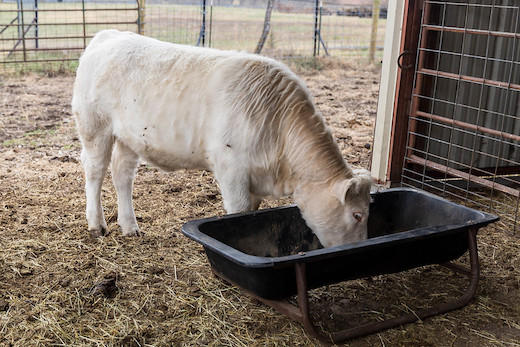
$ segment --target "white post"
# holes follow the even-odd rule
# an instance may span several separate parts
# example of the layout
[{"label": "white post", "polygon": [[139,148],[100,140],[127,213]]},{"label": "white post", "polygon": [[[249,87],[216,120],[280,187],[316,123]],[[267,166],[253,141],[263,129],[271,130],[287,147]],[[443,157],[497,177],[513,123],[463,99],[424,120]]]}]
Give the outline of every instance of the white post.
[{"label": "white post", "polygon": [[376,122],[372,155],[371,170],[372,176],[382,183],[386,183],[390,151],[390,139],[393,121],[394,102],[395,98],[397,79],[397,60],[400,53],[401,38],[404,9],[404,1],[398,0],[389,0],[383,58]]}]

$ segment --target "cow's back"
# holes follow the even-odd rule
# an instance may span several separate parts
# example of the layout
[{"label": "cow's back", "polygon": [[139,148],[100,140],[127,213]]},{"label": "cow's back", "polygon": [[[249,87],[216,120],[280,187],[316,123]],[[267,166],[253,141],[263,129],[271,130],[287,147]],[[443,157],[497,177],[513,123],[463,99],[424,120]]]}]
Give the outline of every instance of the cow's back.
[{"label": "cow's back", "polygon": [[131,148],[142,158],[163,169],[196,168],[214,169],[215,158],[231,151],[231,157],[241,160],[245,166],[255,161],[267,170],[280,159],[280,148],[272,148],[283,145],[280,140],[284,135],[280,134],[283,115],[291,106],[286,102],[299,103],[314,108],[307,91],[299,79],[283,65],[271,59],[255,55],[172,44],[127,32],[106,29],[95,36],[80,59],[74,91],[73,110],[80,126],[85,125],[95,131],[96,125],[111,129],[114,136]]}]

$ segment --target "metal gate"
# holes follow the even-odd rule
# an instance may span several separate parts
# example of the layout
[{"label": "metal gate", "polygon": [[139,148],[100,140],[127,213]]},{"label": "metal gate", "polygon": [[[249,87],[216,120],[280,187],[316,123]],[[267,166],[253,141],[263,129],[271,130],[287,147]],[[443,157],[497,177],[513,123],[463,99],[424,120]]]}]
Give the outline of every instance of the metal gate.
[{"label": "metal gate", "polygon": [[423,2],[423,7],[407,136],[401,180],[402,184],[428,189],[456,200],[462,200],[478,208],[488,210],[501,216],[504,230],[514,234],[518,234],[520,190],[520,7],[518,1],[496,1],[480,0],[428,1]]},{"label": "metal gate", "polygon": [[139,31],[138,0],[71,1],[5,0],[0,4],[0,62],[5,70],[21,64],[19,63],[37,63],[59,61],[76,61],[92,36],[98,31],[108,27],[123,30]]},{"label": "metal gate", "polygon": [[[73,70],[82,51],[96,32],[108,28],[132,31],[168,42],[254,52],[258,46],[261,33],[264,40],[262,54],[285,60],[296,60],[302,62],[317,55],[329,55],[350,60],[377,61],[382,49],[386,13],[382,7],[380,17],[371,13],[380,7],[350,5],[342,6],[322,6],[322,2],[317,0],[276,0],[271,16],[266,13],[267,0],[35,0],[0,0],[0,70],[25,69],[43,70],[67,62],[68,70]],[[266,24],[270,29],[267,35]]]}]

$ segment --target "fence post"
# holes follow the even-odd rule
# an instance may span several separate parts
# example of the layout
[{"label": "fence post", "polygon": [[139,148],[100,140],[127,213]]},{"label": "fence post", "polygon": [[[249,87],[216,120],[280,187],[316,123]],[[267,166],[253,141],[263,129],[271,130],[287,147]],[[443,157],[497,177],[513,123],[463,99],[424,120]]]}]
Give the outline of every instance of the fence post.
[{"label": "fence post", "polygon": [[18,1],[20,5],[19,9],[21,16],[21,39],[20,37],[18,38],[22,40],[23,54],[23,60],[25,61],[27,60],[26,53],[25,31],[24,16],[23,0]]},{"label": "fence post", "polygon": [[82,0],[82,18],[83,34],[83,38],[84,48],[86,48],[86,19],[85,6],[85,2],[86,1]]},{"label": "fence post", "polygon": [[34,20],[35,24],[35,48],[39,49],[38,36],[38,0],[34,0],[34,6],[35,16]]},{"label": "fence post", "polygon": [[145,11],[146,5],[145,0],[136,0],[138,7],[138,18],[137,22],[138,26],[138,34],[143,35],[144,35],[145,31]]},{"label": "fence post", "polygon": [[256,54],[260,54],[262,50],[268,35],[269,35],[271,24],[271,16],[272,10],[274,6],[274,0],[268,0],[264,22],[262,33],[255,49],[254,53]]},{"label": "fence post", "polygon": [[18,34],[18,38],[21,38],[21,30],[22,30],[20,26],[21,16],[20,8],[20,4],[21,0],[17,0],[17,17],[16,17],[18,25],[17,28]]},{"label": "fence post", "polygon": [[201,43],[203,48],[205,46],[206,26],[206,0],[202,0],[201,2],[202,18],[201,30],[200,31],[196,46],[200,46]]},{"label": "fence post", "polygon": [[209,47],[211,47],[212,29],[213,10],[213,0],[210,0],[210,11],[209,28],[208,46]]},{"label": "fence post", "polygon": [[314,44],[313,57],[316,57],[318,53],[319,31],[318,23],[319,19],[319,4],[320,0],[316,0],[315,2],[314,15],[315,22],[314,23]]},{"label": "fence post", "polygon": [[373,0],[372,19],[372,24],[371,35],[369,53],[369,59],[370,63],[374,63],[375,57],[376,46],[377,40],[377,36],[378,22],[380,11],[380,0]]},{"label": "fence post", "polygon": [[317,44],[317,56],[321,55],[320,54],[321,36],[321,21],[322,5],[322,1],[320,0],[318,4],[318,13],[317,11],[318,18],[318,22],[317,39],[318,37]]}]

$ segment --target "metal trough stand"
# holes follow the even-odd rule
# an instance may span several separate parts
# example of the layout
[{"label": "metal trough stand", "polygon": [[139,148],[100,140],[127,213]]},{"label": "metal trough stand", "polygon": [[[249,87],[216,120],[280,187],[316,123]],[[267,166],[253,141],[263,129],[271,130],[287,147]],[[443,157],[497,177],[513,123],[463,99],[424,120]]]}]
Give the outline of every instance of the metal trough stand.
[{"label": "metal trough stand", "polygon": [[298,307],[285,300],[272,300],[264,299],[253,294],[249,293],[253,297],[292,319],[301,323],[308,334],[326,342],[338,343],[347,340],[375,333],[387,329],[410,323],[460,308],[468,304],[471,300],[477,288],[479,275],[479,268],[476,238],[477,229],[468,229],[468,250],[470,258],[470,269],[451,263],[441,264],[457,272],[469,277],[469,283],[464,293],[457,299],[447,303],[437,305],[430,308],[418,310],[412,313],[406,314],[379,322],[355,327],[331,333],[324,332],[316,327],[311,320],[308,296],[308,291],[306,269],[305,263],[300,262],[295,264],[295,268],[297,285],[297,295]]}]

